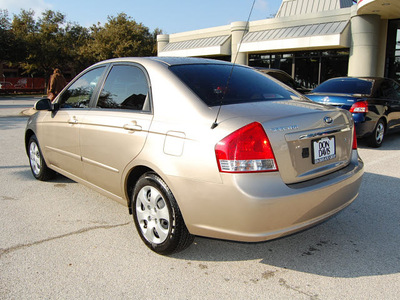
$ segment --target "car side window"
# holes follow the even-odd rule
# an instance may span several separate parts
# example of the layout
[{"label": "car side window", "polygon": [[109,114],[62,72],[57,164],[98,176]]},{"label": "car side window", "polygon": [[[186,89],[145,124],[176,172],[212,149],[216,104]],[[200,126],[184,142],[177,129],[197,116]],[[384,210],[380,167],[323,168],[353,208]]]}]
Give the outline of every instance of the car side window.
[{"label": "car side window", "polygon": [[393,81],[393,87],[395,92],[394,93],[395,99],[400,101],[400,85],[397,83]]},{"label": "car side window", "polygon": [[97,106],[98,108],[115,109],[124,109],[142,111],[150,111],[149,102],[149,87],[147,79],[143,71],[139,67],[128,65],[118,65],[113,66],[106,80],[103,88],[100,94]]},{"label": "car side window", "polygon": [[386,79],[382,82],[381,87],[381,93],[380,98],[387,99],[399,99],[398,96],[398,91],[396,91],[395,87],[395,83],[389,80]]},{"label": "car side window", "polygon": [[61,108],[88,108],[90,100],[93,92],[98,83],[99,80],[104,71],[104,67],[100,67],[95,69],[91,70],[83,75],[79,78],[62,94],[59,102]]}]

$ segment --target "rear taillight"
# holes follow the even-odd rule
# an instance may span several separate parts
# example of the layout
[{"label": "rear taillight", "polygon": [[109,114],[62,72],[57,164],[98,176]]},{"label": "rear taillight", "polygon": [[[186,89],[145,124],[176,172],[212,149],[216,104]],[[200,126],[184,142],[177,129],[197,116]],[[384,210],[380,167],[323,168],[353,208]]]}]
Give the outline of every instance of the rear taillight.
[{"label": "rear taillight", "polygon": [[364,113],[368,112],[368,105],[367,101],[358,101],[351,106],[350,111],[352,113]]},{"label": "rear taillight", "polygon": [[355,126],[353,128],[353,139],[352,150],[357,150],[357,140]]},{"label": "rear taillight", "polygon": [[277,171],[278,169],[272,148],[268,138],[261,124],[256,122],[254,122],[239,129],[226,137],[215,145],[215,152],[220,172],[236,173],[251,172],[262,172]]}]

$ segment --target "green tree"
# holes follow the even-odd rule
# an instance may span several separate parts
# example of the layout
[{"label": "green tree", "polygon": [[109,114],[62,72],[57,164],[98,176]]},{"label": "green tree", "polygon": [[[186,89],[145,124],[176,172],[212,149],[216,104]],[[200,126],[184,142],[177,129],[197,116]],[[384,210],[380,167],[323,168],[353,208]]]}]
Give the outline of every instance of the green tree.
[{"label": "green tree", "polygon": [[54,67],[61,67],[67,60],[67,56],[62,50],[64,35],[65,16],[61,13],[48,10],[43,13],[41,18],[36,21],[34,18],[34,12],[31,10],[28,11],[22,10],[20,14],[14,17],[12,26],[16,36],[23,41],[25,51],[25,55],[19,58],[19,65],[24,69],[27,74],[33,74],[37,73],[41,75],[48,75]]},{"label": "green tree", "polygon": [[92,62],[118,57],[135,56],[150,56],[156,54],[156,33],[162,32],[158,29],[156,29],[155,33],[151,33],[148,28],[141,23],[138,23],[124,13],[120,13],[117,17],[108,17],[108,21],[104,26],[104,27],[99,24],[91,26],[91,37],[86,45],[81,50],[81,54],[86,56],[88,60],[92,60]]},{"label": "green tree", "polygon": [[10,52],[11,52],[13,35],[11,33],[11,25],[8,16],[8,11],[6,10],[0,10],[0,56],[2,61],[4,61],[8,60]]},{"label": "green tree", "polygon": [[88,29],[77,24],[68,23],[65,28],[65,34],[64,39],[62,45],[63,51],[66,55],[68,61],[64,63],[66,67],[67,65],[72,71],[73,75],[75,75],[90,65],[91,65],[92,61],[87,58],[87,56],[82,54],[83,53],[81,49],[87,44],[90,37],[89,31]]},{"label": "green tree", "polygon": [[121,13],[116,17],[109,17],[107,23],[103,26],[99,24],[93,26],[89,29],[74,23],[67,22],[64,14],[50,10],[46,11],[36,20],[34,10],[22,10],[18,15],[14,16],[11,24],[7,11],[0,11],[0,59],[7,59],[10,63],[18,65],[25,70],[25,74],[48,77],[55,67],[71,70],[74,75],[95,62],[110,58],[128,56],[148,56],[156,54],[156,35],[162,33],[158,28],[152,32],[141,23],[137,23],[125,14]]},{"label": "green tree", "polygon": [[10,64],[16,60],[23,50],[22,48],[22,44],[17,42],[18,40],[13,32],[11,22],[7,10],[0,10],[0,64],[6,63]]}]

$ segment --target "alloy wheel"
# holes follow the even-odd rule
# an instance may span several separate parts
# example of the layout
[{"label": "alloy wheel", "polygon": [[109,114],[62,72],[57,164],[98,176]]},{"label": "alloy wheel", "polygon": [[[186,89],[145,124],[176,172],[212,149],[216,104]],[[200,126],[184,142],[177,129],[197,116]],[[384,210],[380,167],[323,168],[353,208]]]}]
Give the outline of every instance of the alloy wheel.
[{"label": "alloy wheel", "polygon": [[375,136],[377,144],[381,144],[383,140],[384,136],[384,127],[383,123],[379,122],[376,129]]},{"label": "alloy wheel", "polygon": [[166,240],[168,236],[170,228],[170,216],[167,204],[164,199],[159,190],[151,186],[144,186],[138,193],[136,204],[136,217],[142,233],[146,240],[151,243],[160,244]]},{"label": "alloy wheel", "polygon": [[31,142],[29,151],[30,165],[31,163],[32,170],[35,175],[39,175],[39,174],[41,170],[41,156],[40,151],[38,146],[35,142]]}]

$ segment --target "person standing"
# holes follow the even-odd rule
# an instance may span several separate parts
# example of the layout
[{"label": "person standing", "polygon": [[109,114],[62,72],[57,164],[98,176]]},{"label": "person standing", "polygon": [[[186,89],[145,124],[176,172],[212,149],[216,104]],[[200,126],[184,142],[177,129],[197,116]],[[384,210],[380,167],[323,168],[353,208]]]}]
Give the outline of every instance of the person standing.
[{"label": "person standing", "polygon": [[67,82],[66,81],[60,70],[61,69],[55,68],[53,73],[50,77],[50,81],[49,86],[47,92],[48,97],[51,101],[55,99],[55,98],[61,91],[65,86]]}]

